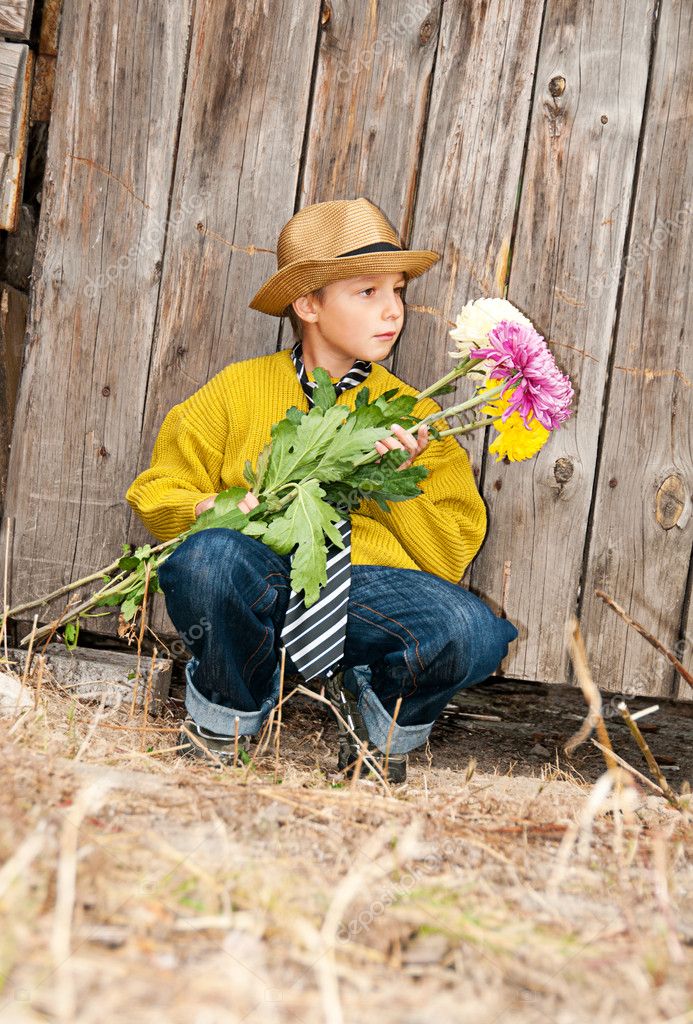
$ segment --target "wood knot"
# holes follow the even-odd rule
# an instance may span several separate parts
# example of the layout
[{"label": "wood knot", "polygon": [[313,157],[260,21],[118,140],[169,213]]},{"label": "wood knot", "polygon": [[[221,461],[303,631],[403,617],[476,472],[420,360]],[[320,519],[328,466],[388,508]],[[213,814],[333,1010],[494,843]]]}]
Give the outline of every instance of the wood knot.
[{"label": "wood knot", "polygon": [[429,14],[424,20],[421,25],[419,32],[420,45],[426,45],[429,41],[433,33],[433,20]]},{"label": "wood knot", "polygon": [[106,397],[110,396],[111,392],[110,386],[106,385],[102,388],[101,392],[102,396]]},{"label": "wood knot", "polygon": [[686,501],[686,494],[682,479],[676,474],[672,474],[665,479],[657,490],[655,504],[657,521],[663,529],[668,530],[678,523],[684,510]]},{"label": "wood knot", "polygon": [[330,5],[327,3],[323,3],[321,10],[321,27],[327,25],[331,18],[332,12]]},{"label": "wood knot", "polygon": [[574,470],[573,464],[571,459],[567,457],[561,457],[556,460],[553,468],[554,476],[557,482],[562,485],[568,482],[572,477]]},{"label": "wood knot", "polygon": [[566,80],[562,75],[557,75],[550,80],[548,88],[552,97],[556,98],[562,95],[565,90],[566,84]]}]

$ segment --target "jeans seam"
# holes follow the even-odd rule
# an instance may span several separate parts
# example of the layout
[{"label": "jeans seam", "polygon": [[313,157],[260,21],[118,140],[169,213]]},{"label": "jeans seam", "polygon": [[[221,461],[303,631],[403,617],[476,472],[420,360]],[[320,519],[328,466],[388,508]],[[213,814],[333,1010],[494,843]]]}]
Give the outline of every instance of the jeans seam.
[{"label": "jeans seam", "polygon": [[385,615],[382,613],[374,609],[356,602],[354,602],[354,607],[364,608],[385,619],[396,624],[414,640],[416,656],[422,671],[424,671],[425,667],[420,656],[419,649],[419,640],[404,624],[393,618]]},{"label": "jeans seam", "polygon": [[[253,666],[252,670],[246,680],[246,684],[249,685],[258,668],[260,667],[272,650],[272,646],[271,645],[261,659]],[[263,638],[263,644],[265,639]]]},{"label": "jeans seam", "polygon": [[267,581],[265,589],[255,600],[248,608],[253,609],[258,602],[266,595],[270,588],[270,586]]},{"label": "jeans seam", "polygon": [[[355,618],[359,619],[376,628],[379,628],[400,640],[404,646],[403,656],[413,682],[413,687],[408,693],[402,695],[403,699],[410,696],[416,691],[418,684],[416,676],[407,656],[406,641],[399,635],[380,623],[374,623],[355,612],[353,614]],[[418,640],[414,637],[415,642],[418,648]],[[366,606],[358,605],[358,607],[368,607]],[[396,622],[398,620],[388,620]]]},{"label": "jeans seam", "polygon": [[245,671],[248,665],[251,661],[261,649],[265,642],[269,633],[268,627],[264,627],[264,633],[263,637],[260,642],[256,648],[251,654],[246,661],[241,672],[241,673],[245,678]]}]

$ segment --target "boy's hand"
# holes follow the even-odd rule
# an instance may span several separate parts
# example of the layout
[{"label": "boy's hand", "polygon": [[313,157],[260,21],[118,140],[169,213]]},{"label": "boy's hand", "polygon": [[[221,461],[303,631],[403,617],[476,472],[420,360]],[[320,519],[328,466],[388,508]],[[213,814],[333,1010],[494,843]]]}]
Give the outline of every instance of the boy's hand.
[{"label": "boy's hand", "polygon": [[250,491],[248,491],[247,496],[238,503],[238,506],[246,515],[254,508],[260,504],[256,496]]},{"label": "boy's hand", "polygon": [[377,441],[375,445],[376,450],[383,454],[388,450],[405,449],[412,453],[410,457],[398,467],[398,471],[408,468],[416,457],[424,451],[430,442],[428,426],[422,427],[415,436],[396,424],[392,426],[393,433],[397,436],[388,438],[382,441]]},{"label": "boy's hand", "polygon": [[[238,507],[247,515],[252,508],[258,507],[259,503],[258,499],[249,490],[246,497],[238,503]],[[195,507],[195,518],[197,518],[204,512],[213,506],[217,495],[207,498],[200,502]]]}]

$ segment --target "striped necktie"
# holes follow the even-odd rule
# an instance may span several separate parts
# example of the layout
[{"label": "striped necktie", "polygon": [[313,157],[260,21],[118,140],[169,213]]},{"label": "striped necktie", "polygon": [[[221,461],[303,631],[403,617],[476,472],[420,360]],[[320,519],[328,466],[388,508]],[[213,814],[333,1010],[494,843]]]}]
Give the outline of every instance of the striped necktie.
[{"label": "striped necktie", "polygon": [[[291,589],[281,640],[294,665],[307,681],[319,676],[334,676],[343,658],[345,644],[348,602],[351,578],[350,519],[340,519],[336,524],[344,543],[344,548],[340,549],[332,543],[327,543],[327,580],[314,604],[307,609],[301,596]],[[333,386],[338,394],[361,383],[369,375],[372,364],[364,360],[356,360],[351,369]],[[307,398],[309,407],[313,406],[313,392],[317,384],[309,379],[303,362],[301,341],[297,341],[291,352],[298,379]]]}]

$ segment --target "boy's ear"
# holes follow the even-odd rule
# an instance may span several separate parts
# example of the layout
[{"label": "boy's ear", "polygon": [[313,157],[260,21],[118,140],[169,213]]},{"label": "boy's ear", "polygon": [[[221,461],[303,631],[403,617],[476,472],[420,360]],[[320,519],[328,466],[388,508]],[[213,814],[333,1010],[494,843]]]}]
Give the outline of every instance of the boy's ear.
[{"label": "boy's ear", "polygon": [[291,303],[294,310],[300,319],[312,322],[316,319],[317,309],[317,304],[312,294],[308,294],[298,298]]}]

